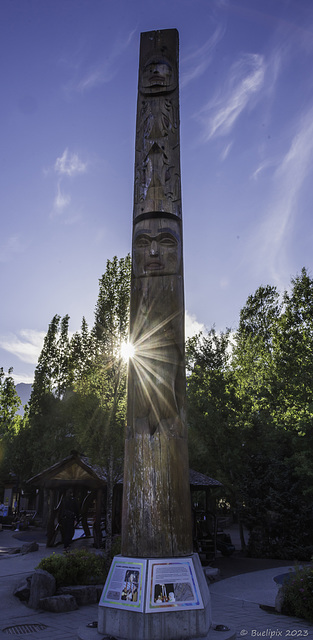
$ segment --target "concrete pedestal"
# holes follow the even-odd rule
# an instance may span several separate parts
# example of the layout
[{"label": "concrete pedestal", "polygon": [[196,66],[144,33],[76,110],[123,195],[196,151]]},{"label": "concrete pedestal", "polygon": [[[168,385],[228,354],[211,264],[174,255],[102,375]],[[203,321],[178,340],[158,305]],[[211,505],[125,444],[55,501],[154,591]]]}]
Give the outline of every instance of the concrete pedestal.
[{"label": "concrete pedestal", "polygon": [[98,632],[122,640],[179,640],[206,637],[211,625],[211,611],[209,590],[198,555],[194,554],[185,558],[160,558],[148,559],[115,557],[112,564],[99,604],[98,621]]}]

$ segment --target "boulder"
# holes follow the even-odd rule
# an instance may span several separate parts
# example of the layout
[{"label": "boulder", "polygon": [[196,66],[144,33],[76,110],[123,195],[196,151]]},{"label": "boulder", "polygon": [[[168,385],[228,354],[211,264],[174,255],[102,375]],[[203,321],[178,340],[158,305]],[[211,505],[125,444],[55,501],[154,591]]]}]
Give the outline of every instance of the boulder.
[{"label": "boulder", "polygon": [[74,596],[70,595],[56,595],[54,596],[41,598],[39,601],[39,607],[44,610],[55,613],[62,613],[76,610],[79,608]]},{"label": "boulder", "polygon": [[90,604],[97,604],[99,600],[98,595],[98,590],[96,585],[79,585],[75,586],[68,586],[59,588],[56,595],[73,595],[78,605],[82,606]]},{"label": "boulder", "polygon": [[207,580],[209,581],[207,582],[212,582],[216,581],[219,577],[220,575],[220,571],[218,568],[214,568],[209,566],[205,567],[203,567],[203,570]]},{"label": "boulder", "polygon": [[32,576],[31,580],[30,597],[27,605],[31,608],[36,609],[40,608],[39,601],[44,598],[49,597],[54,595],[56,591],[56,583],[55,578],[51,574],[46,571],[41,569],[37,569]]},{"label": "boulder", "polygon": [[283,613],[283,609],[284,601],[283,591],[282,587],[280,587],[277,593],[275,600],[275,610],[279,613]]},{"label": "boulder", "polygon": [[25,554],[33,552],[38,550],[39,548],[39,546],[37,542],[34,541],[29,543],[23,544],[20,550],[20,553]]},{"label": "boulder", "polygon": [[30,595],[31,576],[27,576],[29,577],[24,578],[16,587],[13,592],[13,595],[20,599],[20,600],[24,602],[28,602]]}]

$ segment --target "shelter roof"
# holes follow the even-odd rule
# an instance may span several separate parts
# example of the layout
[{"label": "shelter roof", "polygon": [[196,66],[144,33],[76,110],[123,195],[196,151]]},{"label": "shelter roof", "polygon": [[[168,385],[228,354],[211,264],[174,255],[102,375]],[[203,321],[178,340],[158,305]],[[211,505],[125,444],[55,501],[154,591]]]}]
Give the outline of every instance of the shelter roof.
[{"label": "shelter roof", "polygon": [[191,488],[197,489],[209,487],[214,486],[222,486],[222,483],[219,481],[199,472],[197,472],[191,469],[189,469],[189,473],[190,483]]},{"label": "shelter roof", "polygon": [[[76,451],[72,451],[70,455],[34,476],[27,481],[29,484],[33,484],[47,488],[53,488],[67,486],[71,486],[77,484],[93,489],[106,485],[107,481],[107,474],[105,468],[91,464],[86,456],[81,455]],[[215,486],[223,486],[219,481],[194,470],[190,469],[189,474],[191,488],[197,489]],[[122,484],[122,477],[116,478],[115,483]]]},{"label": "shelter roof", "polygon": [[97,488],[106,485],[106,471],[100,467],[91,465],[87,457],[80,455],[77,451],[72,451],[70,455],[26,481],[30,484],[35,484],[47,488],[54,488],[60,486],[70,486],[74,484],[79,484],[87,487],[91,489]]}]

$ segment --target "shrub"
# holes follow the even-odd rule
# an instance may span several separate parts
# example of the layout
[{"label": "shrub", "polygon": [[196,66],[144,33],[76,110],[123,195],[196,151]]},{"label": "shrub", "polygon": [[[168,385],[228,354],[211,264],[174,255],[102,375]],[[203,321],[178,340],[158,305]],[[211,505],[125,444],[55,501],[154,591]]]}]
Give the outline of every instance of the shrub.
[{"label": "shrub", "polygon": [[289,579],[284,583],[282,589],[283,599],[282,614],[303,618],[308,621],[313,622],[313,566],[308,566],[303,568],[296,568],[295,572],[291,572]]},{"label": "shrub", "polygon": [[96,554],[85,549],[82,549],[64,554],[59,554],[53,553],[48,557],[41,560],[37,568],[45,570],[55,577],[57,589],[62,586],[83,585],[99,583],[103,584],[106,578],[105,559],[104,554]]}]

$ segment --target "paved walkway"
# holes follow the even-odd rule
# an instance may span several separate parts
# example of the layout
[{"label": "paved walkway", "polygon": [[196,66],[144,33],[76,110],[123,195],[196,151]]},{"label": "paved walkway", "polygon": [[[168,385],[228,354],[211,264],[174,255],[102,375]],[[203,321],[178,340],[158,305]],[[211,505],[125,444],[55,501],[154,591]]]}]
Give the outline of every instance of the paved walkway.
[{"label": "paved walkway", "polygon": [[[9,635],[17,635],[12,627],[27,625],[22,635],[28,640],[76,640],[86,632],[91,634],[87,637],[102,640],[102,635],[88,629],[87,624],[97,620],[98,614],[98,605],[85,606],[76,611],[63,614],[54,614],[42,611],[30,610],[13,595],[13,590],[23,577],[31,574],[41,558],[51,554],[52,550],[45,547],[44,543],[40,542],[38,551],[24,555],[17,554],[13,555],[5,553],[9,548],[22,546],[23,541],[16,539],[13,531],[1,531],[0,536],[0,638],[7,639]],[[246,573],[215,582],[210,586],[213,624],[225,625],[235,630],[237,638],[244,638],[248,640],[259,637],[272,638],[282,638],[305,637],[313,640],[313,626],[301,620],[271,613],[260,608],[260,604],[273,606],[278,588],[272,577],[288,571],[285,565],[261,571]],[[209,632],[208,640],[226,637],[228,632]],[[43,627],[29,633],[30,625],[39,625]],[[62,553],[62,548],[56,547],[54,553]]]}]

